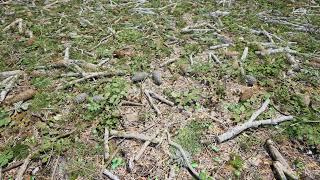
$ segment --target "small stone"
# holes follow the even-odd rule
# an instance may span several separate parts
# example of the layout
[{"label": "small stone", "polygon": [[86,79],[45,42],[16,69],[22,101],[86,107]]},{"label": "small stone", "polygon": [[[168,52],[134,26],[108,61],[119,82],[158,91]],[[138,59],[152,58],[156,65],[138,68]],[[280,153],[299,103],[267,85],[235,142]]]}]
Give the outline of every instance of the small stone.
[{"label": "small stone", "polygon": [[246,82],[248,86],[253,86],[257,81],[255,77],[250,75],[246,75],[245,78]]},{"label": "small stone", "polygon": [[297,64],[294,64],[291,66],[294,72],[300,72],[301,68],[299,65],[300,64],[295,63]]},{"label": "small stone", "polygon": [[88,96],[86,93],[80,93],[82,94],[78,94],[74,99],[74,101],[78,104],[82,103],[86,101]]},{"label": "small stone", "polygon": [[138,72],[132,77],[132,81],[135,82],[133,83],[140,82],[146,79],[148,75],[148,73],[144,72]]},{"label": "small stone", "polygon": [[105,98],[101,95],[96,95],[92,97],[92,99],[93,101],[98,103],[99,102],[103,101],[104,99]]},{"label": "small stone", "polygon": [[289,76],[293,76],[294,74],[293,70],[291,69],[289,69],[286,74]]},{"label": "small stone", "polygon": [[155,84],[157,85],[161,85],[162,84],[161,75],[160,71],[155,71],[152,73],[152,77],[153,79]]}]

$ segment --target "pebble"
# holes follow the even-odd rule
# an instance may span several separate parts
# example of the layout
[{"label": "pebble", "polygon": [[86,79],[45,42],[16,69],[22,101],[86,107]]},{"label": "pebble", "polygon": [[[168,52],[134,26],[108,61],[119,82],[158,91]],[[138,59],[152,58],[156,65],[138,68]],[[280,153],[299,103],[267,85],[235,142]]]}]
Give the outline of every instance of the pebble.
[{"label": "pebble", "polygon": [[300,64],[295,64],[291,65],[291,66],[294,72],[300,72],[301,68],[299,65]]},{"label": "pebble", "polygon": [[92,97],[92,99],[93,101],[98,103],[99,102],[103,101],[104,99],[103,95],[96,95]]},{"label": "pebble", "polygon": [[84,93],[80,93],[82,94],[78,94],[74,99],[74,101],[78,104],[82,103],[86,101],[88,97],[88,94]]},{"label": "pebble", "polygon": [[246,75],[245,78],[246,82],[248,86],[253,86],[257,81],[255,77],[250,75]]},{"label": "pebble", "polygon": [[144,72],[138,72],[132,77],[132,81],[135,82],[133,83],[140,82],[146,79],[148,75],[148,73]]},{"label": "pebble", "polygon": [[161,85],[162,84],[161,75],[160,71],[155,71],[152,73],[152,77],[153,79],[155,84],[157,85]]}]

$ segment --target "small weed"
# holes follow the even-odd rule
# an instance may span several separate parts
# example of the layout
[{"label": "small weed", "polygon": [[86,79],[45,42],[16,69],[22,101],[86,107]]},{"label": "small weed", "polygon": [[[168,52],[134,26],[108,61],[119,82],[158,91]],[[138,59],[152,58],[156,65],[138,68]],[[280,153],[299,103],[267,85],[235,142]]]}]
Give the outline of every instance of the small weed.
[{"label": "small weed", "polygon": [[45,77],[40,77],[36,78],[33,78],[31,81],[32,85],[36,87],[38,89],[44,89],[49,88],[47,87],[51,84],[51,80]]},{"label": "small weed", "polygon": [[244,163],[243,159],[239,155],[232,153],[230,156],[230,160],[229,162],[231,166],[236,170],[234,170],[234,174],[238,179],[241,175],[241,173]]},{"label": "small weed", "polygon": [[0,128],[7,126],[11,121],[11,120],[7,112],[1,108],[0,109]]},{"label": "small weed", "polygon": [[202,145],[200,142],[200,138],[199,138],[204,130],[207,128],[206,124],[200,123],[201,122],[192,121],[190,124],[183,128],[179,130],[178,134],[175,138],[178,143],[182,145],[181,146],[185,148],[185,150],[193,154],[194,153],[196,153],[200,151],[202,147]]},{"label": "small weed", "polygon": [[261,140],[256,137],[250,136],[241,136],[239,141],[240,147],[240,148],[246,152],[252,150],[254,146],[256,146],[262,143]]},{"label": "small weed", "polygon": [[122,158],[121,157],[117,157],[113,159],[112,158],[111,165],[111,169],[113,169],[113,170],[118,168],[119,167],[124,165],[125,164]]},{"label": "small weed", "polygon": [[190,106],[197,108],[201,107],[198,101],[200,98],[200,94],[199,90],[194,89],[182,92],[180,92],[172,91],[169,95],[173,100],[174,98],[175,103],[176,103],[186,108]]}]

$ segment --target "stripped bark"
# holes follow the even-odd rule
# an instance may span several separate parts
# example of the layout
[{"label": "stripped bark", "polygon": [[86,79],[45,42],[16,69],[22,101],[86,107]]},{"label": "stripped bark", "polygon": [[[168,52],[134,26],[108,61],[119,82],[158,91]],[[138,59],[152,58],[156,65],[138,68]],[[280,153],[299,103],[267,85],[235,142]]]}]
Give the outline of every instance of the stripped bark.
[{"label": "stripped bark", "polygon": [[287,121],[291,120],[295,117],[291,116],[281,116],[281,117],[274,119],[270,119],[258,121],[248,122],[245,123],[237,126],[218,136],[217,139],[219,143],[221,143],[234,137],[242,132],[247,129],[260,126],[263,125],[275,125],[285,121]]}]

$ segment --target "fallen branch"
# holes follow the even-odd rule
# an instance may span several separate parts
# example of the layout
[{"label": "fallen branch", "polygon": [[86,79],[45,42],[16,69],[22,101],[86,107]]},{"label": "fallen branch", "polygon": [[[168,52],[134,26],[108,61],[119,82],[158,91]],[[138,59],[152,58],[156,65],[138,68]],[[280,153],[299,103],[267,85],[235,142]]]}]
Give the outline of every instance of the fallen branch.
[{"label": "fallen branch", "polygon": [[23,161],[19,161],[17,162],[16,162],[10,165],[11,166],[7,166],[7,167],[2,169],[2,173],[4,173],[18,167],[22,165],[23,163]]},{"label": "fallen branch", "polygon": [[109,131],[107,127],[105,128],[104,137],[104,158],[105,162],[107,161],[110,155],[109,151],[110,151],[108,143],[109,135]]},{"label": "fallen branch", "polygon": [[154,103],[148,91],[146,90],[145,89],[144,94],[145,94],[150,105],[156,112],[159,117],[161,114],[161,112],[160,111]]},{"label": "fallen branch", "polygon": [[199,180],[201,179],[199,175],[192,166],[189,161],[185,151],[184,150],[181,146],[181,145],[178,144],[172,141],[171,140],[169,133],[167,133],[169,145],[170,145],[179,150],[186,165],[188,169],[193,177]]},{"label": "fallen branch", "polygon": [[124,101],[121,101],[120,105],[124,105],[133,106],[143,106],[145,105],[140,103],[128,101],[122,100]]},{"label": "fallen branch", "polygon": [[282,47],[275,49],[271,48],[266,50],[260,51],[256,51],[255,53],[259,55],[265,56],[278,53],[287,53],[296,54],[300,54],[297,51],[293,50],[288,47]]},{"label": "fallen branch", "polygon": [[115,76],[119,76],[124,75],[124,73],[120,71],[119,72],[114,72],[106,71],[102,72],[98,72],[88,73],[83,73],[80,75],[84,77],[76,80],[71,81],[65,85],[63,86],[58,87],[57,90],[64,89],[69,88],[67,87],[73,86],[73,85],[84,81],[88,79],[100,77],[106,77]]},{"label": "fallen branch", "polygon": [[249,120],[246,122],[251,122],[255,120],[261,113],[265,111],[268,106],[270,102],[270,99],[268,98],[257,111],[253,113]]},{"label": "fallen branch", "polygon": [[158,144],[160,141],[160,139],[156,138],[154,138],[141,134],[133,132],[129,133],[125,132],[121,132],[114,130],[110,130],[110,135],[113,136],[120,138],[133,139],[131,138],[136,139],[144,141],[150,141],[151,143]]},{"label": "fallen branch", "polygon": [[[138,161],[147,147],[148,147],[151,142],[150,141],[146,141],[141,148],[137,154],[134,158],[135,161]],[[160,131],[158,129],[157,132],[150,138],[155,139],[157,135],[158,135]]]},{"label": "fallen branch", "polygon": [[219,44],[221,45],[210,46],[209,49],[212,50],[218,49],[226,47],[228,47],[232,44]]},{"label": "fallen branch", "polygon": [[238,60],[239,67],[240,69],[240,73],[242,77],[245,77],[246,73],[245,75],[245,70],[244,70],[242,62],[245,61],[246,57],[247,59],[248,51],[248,47],[245,47],[245,48],[240,59],[241,60]]},{"label": "fallen branch", "polygon": [[19,30],[19,33],[22,33],[23,32],[22,25],[22,21],[24,21],[20,18],[17,19],[8,25],[4,28],[3,29],[2,31],[5,32],[10,29],[10,28],[14,26],[18,26]]},{"label": "fallen branch", "polygon": [[25,160],[24,161],[22,165],[19,169],[16,176],[15,180],[23,180],[23,175],[26,170],[28,165],[29,165],[31,158],[32,154],[29,154]]},{"label": "fallen branch", "polygon": [[259,121],[247,122],[241,125],[239,125],[222,134],[217,137],[218,142],[221,143],[234,137],[239,134],[243,131],[250,128],[257,127],[263,125],[275,125],[285,121],[287,121],[291,120],[295,117],[291,116],[282,116],[280,117],[275,119],[271,119],[263,120]]},{"label": "fallen branch", "polygon": [[109,170],[105,169],[103,172],[103,174],[112,180],[120,180],[119,177],[110,172]]},{"label": "fallen branch", "polygon": [[170,106],[174,106],[174,102],[168,100],[152,91],[148,91],[148,92],[151,96],[152,97],[164,103],[169,105]]},{"label": "fallen branch", "polygon": [[290,179],[298,180],[298,178],[292,170],[288,163],[275,146],[274,142],[270,139],[269,138],[266,142],[266,146],[271,157],[273,161],[273,166],[276,172],[275,173],[278,178],[282,180],[284,179],[288,179],[286,178],[287,176],[289,180]]}]

